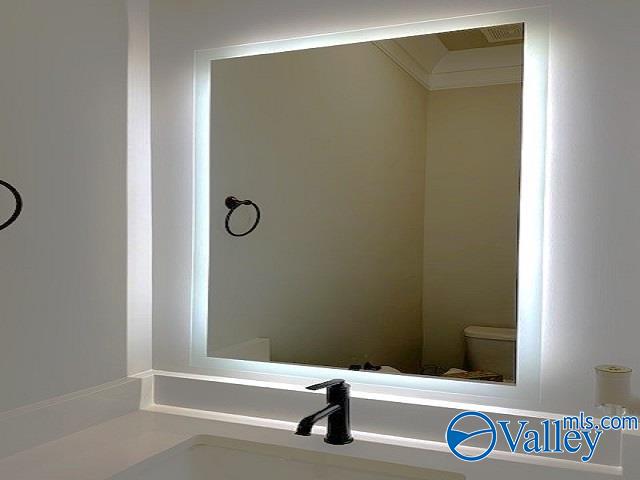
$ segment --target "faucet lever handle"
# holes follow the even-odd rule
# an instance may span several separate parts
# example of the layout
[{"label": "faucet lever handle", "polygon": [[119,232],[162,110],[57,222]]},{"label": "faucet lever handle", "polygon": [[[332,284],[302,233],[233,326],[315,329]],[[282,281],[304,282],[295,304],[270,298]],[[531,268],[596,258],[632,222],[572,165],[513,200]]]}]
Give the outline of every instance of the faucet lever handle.
[{"label": "faucet lever handle", "polygon": [[331,380],[316,384],[306,387],[306,389],[311,390],[319,390],[325,388],[331,387],[333,386],[345,384],[345,380],[343,379],[333,379]]}]

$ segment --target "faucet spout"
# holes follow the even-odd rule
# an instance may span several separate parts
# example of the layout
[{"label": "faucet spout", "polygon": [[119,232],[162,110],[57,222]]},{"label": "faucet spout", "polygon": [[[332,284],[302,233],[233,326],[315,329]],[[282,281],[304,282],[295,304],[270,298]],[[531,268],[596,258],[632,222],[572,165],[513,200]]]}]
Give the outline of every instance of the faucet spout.
[{"label": "faucet spout", "polygon": [[327,406],[319,411],[302,419],[299,423],[296,431],[296,435],[309,436],[314,424],[327,416],[327,432],[324,439],[325,442],[334,445],[345,445],[350,443],[354,440],[351,435],[350,420],[350,387],[343,379],[334,379],[329,381],[307,387],[308,390],[319,390],[325,388],[327,389]]},{"label": "faucet spout", "polygon": [[316,423],[331,414],[336,412],[342,408],[340,405],[329,405],[321,410],[304,418],[300,421],[296,431],[296,435],[306,436],[310,436],[312,428]]}]

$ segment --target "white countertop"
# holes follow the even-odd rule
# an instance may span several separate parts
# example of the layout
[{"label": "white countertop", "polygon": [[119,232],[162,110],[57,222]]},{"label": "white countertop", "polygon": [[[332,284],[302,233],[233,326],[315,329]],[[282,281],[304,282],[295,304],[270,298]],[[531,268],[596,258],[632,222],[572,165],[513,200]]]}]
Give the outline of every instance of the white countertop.
[{"label": "white countertop", "polygon": [[462,473],[472,480],[486,480],[498,478],[518,478],[522,480],[549,478],[556,480],[599,480],[620,479],[620,476],[586,469],[569,469],[558,463],[524,461],[518,457],[493,458],[473,465],[458,461],[438,442],[407,444],[406,439],[395,441],[393,437],[380,437],[354,432],[355,443],[344,446],[326,445],[321,438],[322,429],[318,429],[318,435],[303,438],[293,435],[293,423],[268,420],[262,422],[238,417],[225,419],[224,414],[202,413],[184,409],[174,409],[174,413],[185,413],[180,415],[163,413],[165,407],[151,407],[151,411],[137,411],[60,438],[0,460],[0,480],[105,480],[150,457],[200,434],[212,435],[331,453]]}]

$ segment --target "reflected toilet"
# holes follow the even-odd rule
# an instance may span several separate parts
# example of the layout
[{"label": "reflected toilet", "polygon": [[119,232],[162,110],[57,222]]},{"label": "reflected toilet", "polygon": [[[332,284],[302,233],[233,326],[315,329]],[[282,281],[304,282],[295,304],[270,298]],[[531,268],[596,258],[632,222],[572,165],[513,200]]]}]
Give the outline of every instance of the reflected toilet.
[{"label": "reflected toilet", "polygon": [[488,371],[502,375],[505,382],[515,382],[516,329],[476,326],[472,326],[464,328],[466,361],[468,369],[474,371]]}]

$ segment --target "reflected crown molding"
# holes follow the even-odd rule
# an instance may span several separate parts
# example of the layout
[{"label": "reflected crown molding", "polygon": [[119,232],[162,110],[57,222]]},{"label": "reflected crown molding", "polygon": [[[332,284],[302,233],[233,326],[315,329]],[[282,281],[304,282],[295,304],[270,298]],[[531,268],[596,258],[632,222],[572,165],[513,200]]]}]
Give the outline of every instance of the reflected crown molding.
[{"label": "reflected crown molding", "polygon": [[[428,90],[437,90],[505,84],[522,83],[523,54],[521,45],[512,45],[489,48],[481,48],[448,52],[445,48],[439,49],[433,45],[419,56],[410,44],[406,44],[404,39],[391,39],[373,42],[377,47],[411,76]],[[438,42],[437,37],[432,40]]]}]

